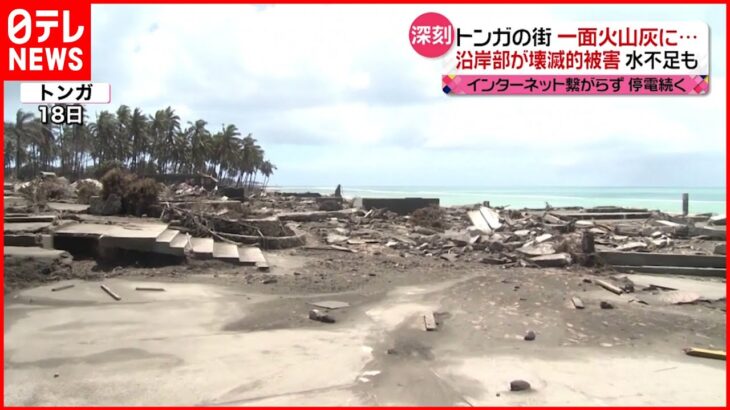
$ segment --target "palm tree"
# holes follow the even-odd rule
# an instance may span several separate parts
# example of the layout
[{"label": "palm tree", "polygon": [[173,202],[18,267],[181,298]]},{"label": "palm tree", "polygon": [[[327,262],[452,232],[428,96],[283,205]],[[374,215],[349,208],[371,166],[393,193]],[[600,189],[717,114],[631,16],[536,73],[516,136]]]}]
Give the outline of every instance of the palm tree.
[{"label": "palm tree", "polygon": [[265,178],[263,185],[263,190],[265,190],[268,184],[270,176],[273,175],[273,171],[277,169],[277,167],[268,160],[266,160],[262,162],[260,171]]},{"label": "palm tree", "polygon": [[141,109],[120,105],[116,111],[102,111],[97,114],[94,122],[60,127],[41,123],[32,113],[18,110],[15,122],[4,122],[5,152],[5,169],[15,167],[15,176],[20,177],[23,167],[29,166],[35,172],[41,167],[50,168],[60,166],[57,170],[61,175],[81,177],[90,161],[95,167],[103,163],[114,162],[129,166],[138,172],[207,172],[215,174],[222,179],[236,180],[239,187],[243,181],[245,187],[253,186],[259,173],[264,175],[266,183],[276,167],[265,159],[264,150],[250,134],[243,138],[235,124],[223,125],[220,131],[211,136],[205,120],[199,119],[182,130],[180,118],[171,107],[159,110],[152,116],[146,116]]},{"label": "palm tree", "polygon": [[92,157],[97,165],[110,160],[120,159],[115,157],[114,147],[116,126],[116,116],[108,111],[99,112],[95,123],[90,124],[89,128],[94,141],[94,145],[92,151]]},{"label": "palm tree", "polygon": [[13,138],[13,131],[14,123],[5,121],[4,124],[4,156],[5,172],[7,173],[9,169],[9,165],[15,161],[15,156],[17,155],[15,147],[16,142]]},{"label": "palm tree", "polygon": [[250,133],[243,140],[243,147],[241,169],[242,172],[245,176],[244,185],[251,189],[255,181],[255,177],[263,161],[263,151],[260,146],[255,143],[257,142]]},{"label": "palm tree", "polygon": [[169,105],[163,112],[163,129],[164,135],[163,140],[164,146],[159,147],[162,151],[158,153],[158,160],[160,163],[160,168],[161,172],[165,172],[167,168],[168,163],[172,163],[177,153],[173,149],[175,146],[175,139],[176,135],[180,130],[180,118]]},{"label": "palm tree", "polygon": [[218,168],[216,174],[219,179],[224,178],[223,172],[227,174],[229,170],[235,163],[235,156],[240,148],[240,140],[235,137],[240,136],[240,133],[235,125],[230,124],[226,126],[224,124],[222,131],[218,133],[214,136],[214,163],[218,165]]},{"label": "palm tree", "polygon": [[140,154],[144,152],[146,148],[148,135],[148,128],[149,126],[147,118],[139,108],[135,108],[131,116],[129,124],[129,136],[131,137],[132,149],[131,156],[132,154],[132,169],[136,170],[140,155]]},{"label": "palm tree", "polygon": [[126,160],[131,156],[131,137],[130,133],[131,121],[131,113],[130,108],[126,105],[120,105],[116,113],[116,131],[114,135],[114,149],[115,151],[114,158],[125,164]]},{"label": "palm tree", "polygon": [[15,135],[15,147],[16,151],[15,160],[15,177],[19,178],[21,164],[24,158],[23,142],[28,140],[30,137],[30,127],[34,117],[33,113],[29,112],[25,112],[19,109],[16,114],[16,119],[15,123],[10,125],[9,130],[9,134]]},{"label": "palm tree", "polygon": [[206,161],[209,155],[211,148],[212,138],[210,133],[206,128],[207,122],[201,119],[195,122],[194,124],[190,123],[190,127],[188,131],[190,139],[191,159],[192,168],[193,172],[200,172],[204,170]]}]

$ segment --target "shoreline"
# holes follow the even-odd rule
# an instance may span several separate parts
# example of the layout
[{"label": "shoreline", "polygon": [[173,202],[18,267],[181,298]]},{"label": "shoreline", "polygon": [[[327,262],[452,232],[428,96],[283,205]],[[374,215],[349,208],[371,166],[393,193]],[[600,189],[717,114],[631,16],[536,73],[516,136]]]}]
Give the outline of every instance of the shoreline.
[{"label": "shoreline", "polygon": [[[343,198],[347,200],[358,198],[404,198],[408,197],[429,198],[438,198],[442,207],[469,206],[488,201],[494,206],[507,209],[543,209],[548,202],[552,208],[571,207],[581,207],[588,208],[605,206],[633,207],[670,213],[682,212],[681,193],[689,192],[690,213],[701,214],[711,213],[716,215],[726,213],[726,192],[724,187],[697,187],[693,188],[669,187],[535,187],[493,188],[421,186],[409,188],[398,186],[343,186]],[[324,196],[331,195],[334,191],[334,187],[313,186],[268,186],[266,192],[299,193],[316,193]],[[626,196],[615,196],[616,193],[624,193]],[[570,192],[564,190],[575,190]]]}]

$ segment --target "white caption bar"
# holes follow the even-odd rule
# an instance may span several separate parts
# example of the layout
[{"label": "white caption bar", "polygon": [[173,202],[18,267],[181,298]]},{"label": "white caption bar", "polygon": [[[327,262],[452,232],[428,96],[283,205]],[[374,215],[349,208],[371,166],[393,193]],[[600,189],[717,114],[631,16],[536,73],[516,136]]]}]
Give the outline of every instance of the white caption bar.
[{"label": "white caption bar", "polygon": [[111,103],[111,85],[107,83],[75,82],[57,82],[51,83],[47,82],[39,83],[21,83],[20,90],[20,102],[24,104],[43,104],[56,103],[79,104],[107,104]]}]

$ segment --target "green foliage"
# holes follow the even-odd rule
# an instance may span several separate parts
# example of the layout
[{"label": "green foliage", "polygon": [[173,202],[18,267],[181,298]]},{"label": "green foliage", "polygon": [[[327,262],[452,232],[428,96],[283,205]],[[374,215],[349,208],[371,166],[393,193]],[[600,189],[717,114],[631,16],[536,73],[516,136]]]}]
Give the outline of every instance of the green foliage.
[{"label": "green foliage", "polygon": [[37,178],[32,181],[27,183],[19,189],[19,193],[33,204],[40,205],[44,205],[49,201],[53,201],[70,198],[72,194],[68,181],[64,178]]},{"label": "green foliage", "polygon": [[79,181],[76,186],[77,194],[77,202],[81,204],[89,204],[90,198],[93,196],[98,196],[101,191],[97,184],[90,181]]},{"label": "green foliage", "polygon": [[106,199],[111,195],[115,195],[121,198],[123,212],[139,216],[149,212],[151,206],[157,204],[159,196],[162,191],[162,187],[153,178],[140,178],[124,169],[114,168],[106,173],[101,179],[102,187],[102,198]]},{"label": "green foliage", "polygon": [[120,168],[113,168],[106,173],[101,179],[102,187],[102,198],[107,199],[111,195],[115,195],[123,199],[128,192],[130,184],[134,181],[134,176],[127,171]]},{"label": "green foliage", "polygon": [[150,211],[150,207],[158,203],[158,198],[161,191],[160,185],[152,178],[135,179],[129,186],[129,188],[123,202],[127,212],[139,216],[147,213]]},{"label": "green foliage", "polygon": [[441,230],[446,229],[447,225],[445,219],[445,214],[443,210],[436,206],[431,206],[415,210],[411,215],[411,220],[414,224],[426,227],[435,228]]},{"label": "green foliage", "polygon": [[125,168],[121,161],[117,160],[108,160],[110,161],[105,161],[100,164],[94,169],[93,173],[95,178],[98,179],[102,178],[105,175],[111,170],[116,169],[120,169]]}]

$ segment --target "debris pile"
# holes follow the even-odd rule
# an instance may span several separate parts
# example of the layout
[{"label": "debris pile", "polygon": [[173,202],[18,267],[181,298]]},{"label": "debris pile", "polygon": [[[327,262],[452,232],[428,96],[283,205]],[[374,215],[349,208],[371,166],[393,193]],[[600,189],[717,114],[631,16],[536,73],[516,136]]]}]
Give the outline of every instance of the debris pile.
[{"label": "debris pile", "polygon": [[[403,256],[423,256],[440,258],[449,262],[478,260],[486,264],[508,267],[568,267],[576,263],[587,266],[612,265],[623,271],[670,273],[675,270],[687,274],[724,275],[724,258],[710,256],[724,254],[724,226],[715,224],[723,223],[723,217],[715,217],[710,225],[710,216],[679,217],[646,210],[612,207],[556,209],[538,210],[532,209],[514,210],[475,206],[471,207],[422,208],[409,215],[400,215],[387,209],[353,210],[349,213],[326,216],[321,213],[311,212],[304,218],[305,212],[298,213],[299,227],[308,231],[323,244],[334,245],[353,251],[375,252],[379,246],[397,251]],[[629,260],[636,253],[647,256],[634,262]],[[661,261],[652,255],[665,255]],[[711,235],[706,234],[710,230],[715,232]]]}]

